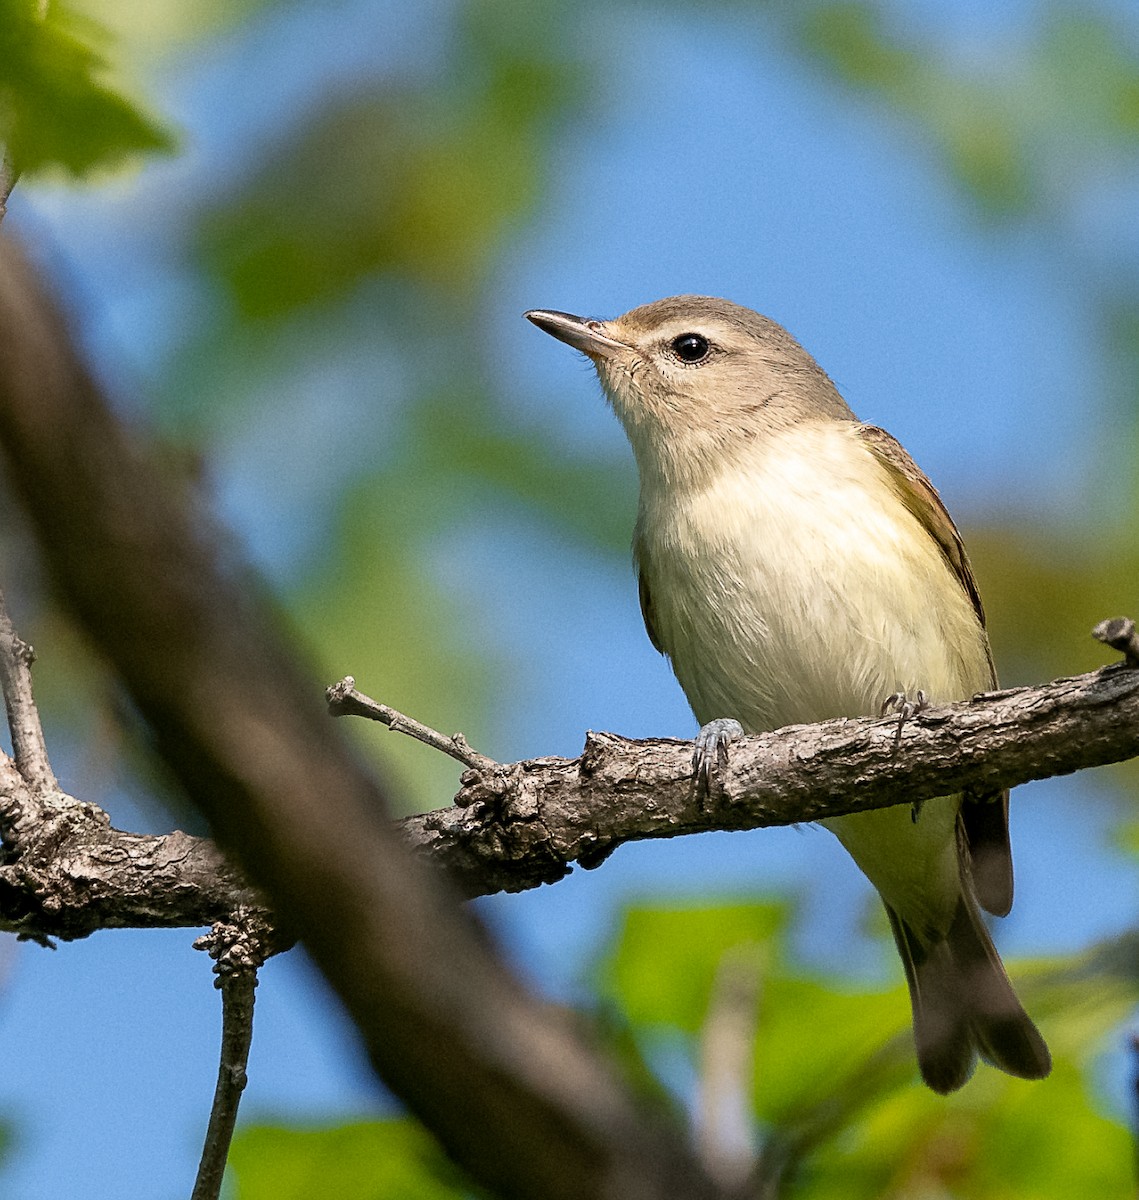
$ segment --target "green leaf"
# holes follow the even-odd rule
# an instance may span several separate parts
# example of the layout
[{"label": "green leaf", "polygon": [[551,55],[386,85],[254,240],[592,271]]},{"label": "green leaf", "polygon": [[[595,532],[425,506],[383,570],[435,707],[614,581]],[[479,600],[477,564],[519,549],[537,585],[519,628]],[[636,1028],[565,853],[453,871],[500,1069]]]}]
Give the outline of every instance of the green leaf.
[{"label": "green leaf", "polygon": [[403,1119],[352,1123],[333,1127],[311,1128],[265,1125],[244,1127],[234,1136],[228,1164],[235,1183],[234,1200],[312,1200],[316,1197],[334,1197],[339,1200],[469,1200],[472,1193],[429,1135],[415,1122]]},{"label": "green leaf", "polygon": [[[1096,1051],[1132,1010],[1139,988],[1135,935],[1103,944],[1076,958],[1013,966],[1013,975],[1027,1008],[1040,1023],[1054,1054],[1054,1070],[1045,1082],[1024,1082],[982,1066],[964,1090],[943,1099],[918,1085],[908,1028],[875,1051],[870,1039],[861,1065],[839,1048],[830,1085],[814,1071],[815,1040],[830,1037],[821,1021],[841,1019],[840,1009],[813,1008],[791,992],[761,1019],[759,1039],[790,1045],[789,1058],[806,1046],[802,1079],[791,1082],[801,1101],[775,1112],[765,1086],[778,1093],[779,1076],[761,1067],[757,1083],[760,1111],[778,1120],[771,1133],[769,1162],[785,1177],[799,1178],[803,1196],[853,1199],[935,1192],[996,1200],[1095,1195],[1123,1197],[1130,1177],[1130,1137],[1121,1124],[1099,1112],[1088,1093],[1087,1068]],[[1082,1155],[1068,1153],[1067,1126],[1080,1131]],[[795,1037],[794,1014],[800,1010],[811,1031]],[[905,1007],[904,992],[900,988],[893,999]],[[844,1026],[857,1040],[859,1025]]]},{"label": "green leaf", "polygon": [[726,954],[739,946],[755,946],[762,953],[763,970],[782,956],[781,938],[788,920],[788,907],[780,903],[753,903],[706,907],[664,908],[637,907],[627,910],[615,946],[600,968],[599,983],[602,995],[614,1001],[632,1024],[643,1026],[670,1026],[693,1035],[703,1027],[716,976]]},{"label": "green leaf", "polygon": [[883,1080],[873,1073],[876,1086],[912,1083],[917,1075],[909,1037],[910,1007],[905,987],[883,990],[844,988],[837,980],[820,981],[802,977],[777,977],[765,982],[758,1019],[754,1105],[760,1118],[774,1125],[791,1119],[810,1107],[833,1103],[840,1081],[855,1081],[867,1071],[867,1064],[891,1038],[904,1034],[906,1059]]},{"label": "green leaf", "polygon": [[97,168],[113,168],[135,153],[172,149],[172,136],[106,83],[107,63],[94,45],[100,33],[90,22],[81,22],[57,2],[50,5],[46,19],[37,18],[35,0],[0,0],[0,63],[4,64],[0,93],[0,139],[17,171],[29,174],[60,166],[74,176],[82,176]]},{"label": "green leaf", "polygon": [[896,1091],[820,1150],[801,1173],[802,1194],[817,1200],[875,1200],[880,1196],[953,1195],[978,1200],[1061,1200],[1078,1195],[1108,1199],[1132,1196],[1130,1135],[1122,1125],[1103,1116],[1091,1105],[1081,1073],[1070,1063],[1058,1062],[1047,1082],[1031,1083],[986,1072],[948,1100],[916,1086]]}]

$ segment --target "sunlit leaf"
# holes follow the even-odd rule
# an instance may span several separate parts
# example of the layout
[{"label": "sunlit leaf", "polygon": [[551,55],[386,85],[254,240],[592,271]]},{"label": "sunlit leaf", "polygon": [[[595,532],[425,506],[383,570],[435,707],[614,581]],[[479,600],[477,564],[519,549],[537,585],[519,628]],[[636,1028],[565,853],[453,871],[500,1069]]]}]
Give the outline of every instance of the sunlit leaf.
[{"label": "sunlit leaf", "polygon": [[676,908],[636,907],[626,912],[619,937],[611,953],[606,957],[600,976],[602,994],[612,998],[634,1026],[668,1025],[691,1035],[699,1031],[705,1019],[715,978],[725,954],[736,947],[753,945],[765,949],[765,961],[776,962],[782,953],[780,941],[787,919],[787,907],[783,904],[768,903]]},{"label": "sunlit leaf", "polygon": [[0,0],[0,138],[17,170],[28,174],[59,166],[74,176],[117,165],[136,153],[171,149],[172,136],[106,82],[107,62],[97,46],[100,39],[98,30],[73,18],[64,5],[51,3],[44,19],[37,16],[35,0]]},{"label": "sunlit leaf", "polygon": [[320,1128],[264,1125],[244,1127],[234,1138],[228,1162],[235,1184],[233,1200],[310,1200],[321,1195],[342,1200],[467,1200],[475,1193],[461,1182],[455,1170],[422,1127],[408,1119],[359,1122]]}]

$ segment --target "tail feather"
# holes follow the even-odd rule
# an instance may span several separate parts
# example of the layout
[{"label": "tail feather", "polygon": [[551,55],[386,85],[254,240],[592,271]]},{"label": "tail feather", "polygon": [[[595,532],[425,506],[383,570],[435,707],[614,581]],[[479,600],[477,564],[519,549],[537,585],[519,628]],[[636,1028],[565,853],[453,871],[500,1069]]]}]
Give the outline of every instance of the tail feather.
[{"label": "tail feather", "polygon": [[967,867],[973,893],[983,909],[995,916],[1006,916],[1011,909],[1014,889],[1012,856],[1009,835],[1009,793],[1007,789],[1000,793],[983,795],[966,792],[960,811],[958,826],[960,861]]},{"label": "tail feather", "polygon": [[1019,1002],[974,902],[963,894],[948,931],[941,938],[923,938],[887,905],[891,926],[904,965],[912,1003],[915,1042],[920,1070],[927,1085],[942,1095],[960,1088],[971,1077],[978,1051],[985,1060],[1009,1074],[1028,1079],[1044,1078],[1052,1067],[1046,1044]]}]

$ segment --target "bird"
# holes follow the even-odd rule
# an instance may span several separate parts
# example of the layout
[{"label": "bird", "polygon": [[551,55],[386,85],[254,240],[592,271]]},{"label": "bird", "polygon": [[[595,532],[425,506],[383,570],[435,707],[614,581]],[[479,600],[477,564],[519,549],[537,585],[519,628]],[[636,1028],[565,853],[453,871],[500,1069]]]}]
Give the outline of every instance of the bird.
[{"label": "bird", "polygon": [[[668,659],[700,725],[695,759],[700,775],[712,776],[732,742],[742,735],[835,718],[879,715],[891,703],[905,716],[926,703],[957,701],[997,686],[981,599],[961,536],[933,485],[897,440],[880,428],[859,421],[822,368],[782,325],[748,308],[714,297],[679,295],[643,305],[609,321],[538,308],[524,314],[535,326],[588,356],[630,443],[640,479],[633,549],[642,612],[649,639]],[[945,1095],[966,1084],[979,1057],[1012,1076],[1040,1080],[1052,1068],[1048,1047],[1014,992],[980,911],[1006,916],[1014,896],[1007,793],[977,790],[824,820],[881,896],[908,983],[918,1070],[928,1087]]]}]

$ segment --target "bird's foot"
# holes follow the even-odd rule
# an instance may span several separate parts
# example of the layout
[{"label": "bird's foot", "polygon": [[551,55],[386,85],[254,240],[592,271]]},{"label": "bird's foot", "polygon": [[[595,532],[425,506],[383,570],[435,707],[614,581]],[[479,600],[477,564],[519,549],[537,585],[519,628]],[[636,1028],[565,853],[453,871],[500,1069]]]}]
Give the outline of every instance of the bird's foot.
[{"label": "bird's foot", "polygon": [[698,795],[711,795],[714,784],[719,791],[720,774],[727,766],[729,745],[744,736],[743,726],[734,718],[719,718],[711,721],[702,726],[697,735],[692,761]]},{"label": "bird's foot", "polygon": [[892,694],[885,699],[880,710],[880,715],[883,717],[896,712],[899,716],[899,729],[906,720],[928,707],[928,698],[925,692],[919,689],[915,694],[915,699],[911,702],[906,691],[899,691]]},{"label": "bird's foot", "polygon": [[[905,722],[928,707],[928,699],[925,692],[919,689],[916,693],[914,701],[910,701],[906,692],[902,691],[896,692],[887,697],[881,706],[880,715],[884,717],[893,712],[897,713],[898,719],[895,737],[895,746],[899,743]],[[920,815],[922,802],[918,801],[911,806],[911,820],[916,823]]]}]

